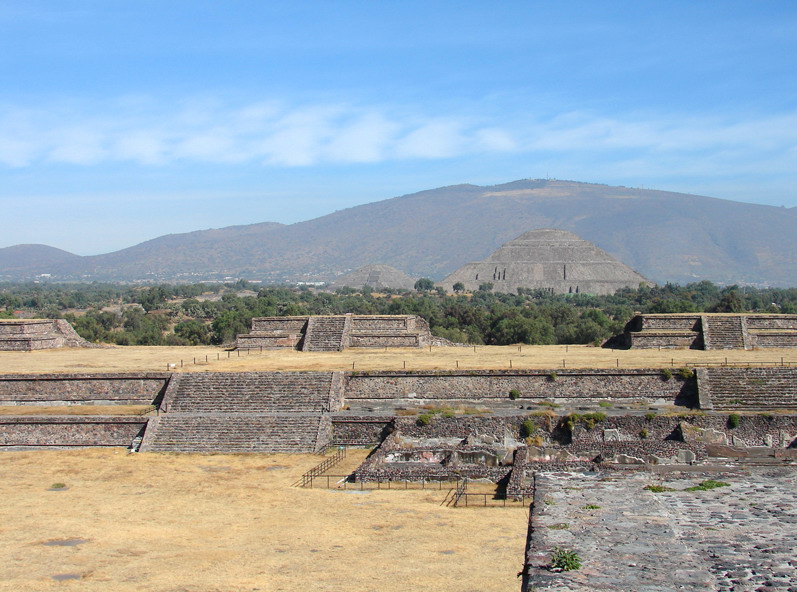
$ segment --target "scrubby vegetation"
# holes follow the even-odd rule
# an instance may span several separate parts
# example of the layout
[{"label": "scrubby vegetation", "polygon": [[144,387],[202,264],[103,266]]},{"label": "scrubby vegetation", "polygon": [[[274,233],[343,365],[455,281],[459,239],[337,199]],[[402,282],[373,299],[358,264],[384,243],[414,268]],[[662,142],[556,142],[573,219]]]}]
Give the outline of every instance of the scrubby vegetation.
[{"label": "scrubby vegetation", "polygon": [[[772,312],[797,313],[797,289],[721,288],[709,282],[622,290],[608,297],[585,294],[552,295],[541,291],[520,289],[518,294],[495,294],[489,286],[471,293],[444,294],[438,289],[376,294],[369,290],[342,289],[334,294],[307,289],[275,286],[262,288],[242,280],[231,284],[201,284],[134,286],[107,284],[0,284],[0,317],[10,318],[18,311],[31,317],[66,317],[81,335],[89,341],[136,345],[185,345],[222,344],[232,341],[236,334],[249,332],[251,317],[350,313],[361,314],[417,314],[427,320],[434,335],[456,342],[493,345],[524,344],[598,344],[619,333],[635,311],[646,313],[696,312]],[[419,288],[429,288],[426,282]]]}]

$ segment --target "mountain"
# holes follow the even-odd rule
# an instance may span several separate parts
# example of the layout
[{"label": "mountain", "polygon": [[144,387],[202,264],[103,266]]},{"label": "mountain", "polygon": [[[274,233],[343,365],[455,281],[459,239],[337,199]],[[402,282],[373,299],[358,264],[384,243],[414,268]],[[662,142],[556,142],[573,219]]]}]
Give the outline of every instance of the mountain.
[{"label": "mountain", "polygon": [[17,274],[26,275],[42,274],[61,269],[72,264],[79,264],[81,257],[63,250],[40,244],[22,244],[0,249],[0,276]]},{"label": "mountain", "polygon": [[[0,277],[15,278],[34,273],[51,273],[59,279],[110,280],[180,280],[221,278],[227,276],[270,281],[330,281],[353,269],[377,262],[398,268],[414,277],[441,278],[469,262],[482,260],[505,243],[532,229],[553,228],[570,231],[594,244],[653,281],[689,282],[705,279],[721,283],[741,283],[767,285],[797,285],[797,208],[781,208],[678,193],[556,180],[524,180],[493,186],[459,185],[430,190],[354,207],[304,222],[288,225],[265,223],[165,236],[114,253],[53,262],[46,272],[18,264],[12,267],[0,264]],[[9,260],[2,248],[0,262]]]}]

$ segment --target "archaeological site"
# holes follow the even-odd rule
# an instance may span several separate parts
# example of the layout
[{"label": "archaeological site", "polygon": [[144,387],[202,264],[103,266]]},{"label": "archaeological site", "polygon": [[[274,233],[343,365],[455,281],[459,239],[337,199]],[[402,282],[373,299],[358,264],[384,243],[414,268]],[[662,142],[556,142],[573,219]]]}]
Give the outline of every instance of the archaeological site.
[{"label": "archaeological site", "polygon": [[[658,590],[797,590],[797,318],[789,315],[643,315],[630,320],[617,349],[590,348],[596,365],[566,363],[572,349],[560,348],[562,363],[542,368],[530,362],[498,369],[454,368],[418,369],[409,368],[359,369],[343,355],[386,356],[435,355],[436,350],[477,351],[433,339],[424,320],[414,316],[325,316],[254,318],[250,333],[239,335],[233,351],[217,352],[215,366],[153,370],[48,372],[32,360],[29,372],[0,373],[0,447],[6,451],[114,447],[142,454],[312,454],[318,458],[293,486],[329,491],[331,495],[387,489],[436,490],[440,506],[451,512],[508,513],[525,523],[525,549],[517,548],[517,586],[521,591]],[[0,356],[40,355],[55,345],[76,347],[64,322],[30,320],[1,324]],[[253,363],[245,370],[225,370],[225,360],[266,360],[280,354],[332,364],[318,370],[264,370]],[[481,265],[449,281],[515,283],[512,264],[494,259],[486,273]],[[563,273],[559,289],[604,289],[579,276],[579,264],[553,261],[538,274]],[[553,254],[561,251],[549,242],[567,241],[569,250],[596,251],[558,233],[546,239]],[[542,238],[530,232],[502,250],[521,251]],[[342,474],[338,464],[357,448],[370,452]],[[613,283],[645,281],[619,267]],[[114,414],[113,408],[144,407],[145,414]],[[473,532],[472,547],[489,534]],[[542,349],[527,346],[528,361]]]}]

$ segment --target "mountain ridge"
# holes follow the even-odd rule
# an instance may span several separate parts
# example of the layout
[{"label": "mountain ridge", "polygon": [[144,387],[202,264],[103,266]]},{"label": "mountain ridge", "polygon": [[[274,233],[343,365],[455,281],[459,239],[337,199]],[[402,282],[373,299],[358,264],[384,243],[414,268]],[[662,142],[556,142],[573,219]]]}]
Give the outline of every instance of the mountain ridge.
[{"label": "mountain ridge", "polygon": [[797,209],[746,203],[689,194],[570,181],[528,179],[490,186],[463,184],[431,189],[344,209],[316,218],[287,225],[268,222],[162,236],[112,253],[83,257],[61,257],[45,272],[41,261],[34,267],[4,265],[6,249],[0,249],[0,278],[34,273],[51,273],[60,279],[177,281],[231,276],[270,281],[327,281],[361,266],[378,262],[398,268],[411,276],[441,278],[467,263],[483,259],[503,244],[531,229],[548,228],[567,230],[591,242],[654,281],[682,283],[706,279],[720,283],[740,283],[784,286],[797,284]]}]

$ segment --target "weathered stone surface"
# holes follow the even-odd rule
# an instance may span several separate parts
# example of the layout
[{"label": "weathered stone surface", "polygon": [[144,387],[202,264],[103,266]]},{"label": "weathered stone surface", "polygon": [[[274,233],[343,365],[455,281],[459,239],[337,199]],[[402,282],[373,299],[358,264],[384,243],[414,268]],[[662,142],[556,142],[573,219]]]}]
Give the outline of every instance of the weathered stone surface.
[{"label": "weathered stone surface", "polygon": [[77,334],[74,329],[65,319],[14,319],[10,320],[2,319],[0,323],[0,350],[17,351],[26,351],[66,347],[100,347],[86,341]]},{"label": "weathered stone surface", "polygon": [[[788,590],[797,588],[797,566],[793,552],[797,545],[797,473],[788,469],[754,469],[747,472],[733,472],[723,475],[674,474],[663,479],[644,472],[627,474],[537,473],[535,499],[530,520],[530,539],[526,557],[527,565],[523,591],[548,590],[559,592],[625,591],[666,592],[681,590],[691,592],[713,592],[739,590]],[[556,546],[575,551],[582,560],[582,568],[576,571],[555,573],[549,569],[552,550]],[[707,491],[685,491],[708,477],[727,481],[730,486]],[[661,493],[648,492],[643,487],[655,483],[674,489]],[[563,523],[567,528],[550,528]]]},{"label": "weathered stone surface", "polygon": [[650,284],[648,280],[598,247],[570,232],[556,229],[540,229],[530,231],[505,244],[484,261],[467,264],[445,278],[440,284],[447,290],[452,291],[455,283],[462,283],[466,290],[476,291],[483,283],[492,283],[494,292],[517,293],[518,288],[544,290],[559,294],[576,293],[611,294],[621,288]]},{"label": "weathered stone surface", "polygon": [[728,445],[728,438],[726,433],[712,428],[702,428],[686,422],[680,422],[678,427],[682,440],[688,443],[695,443],[721,445]]}]

